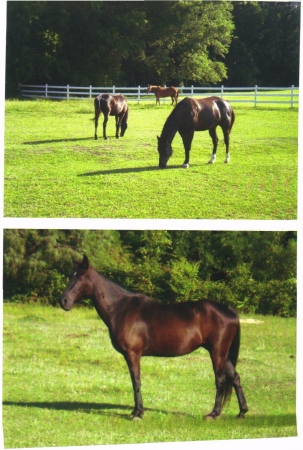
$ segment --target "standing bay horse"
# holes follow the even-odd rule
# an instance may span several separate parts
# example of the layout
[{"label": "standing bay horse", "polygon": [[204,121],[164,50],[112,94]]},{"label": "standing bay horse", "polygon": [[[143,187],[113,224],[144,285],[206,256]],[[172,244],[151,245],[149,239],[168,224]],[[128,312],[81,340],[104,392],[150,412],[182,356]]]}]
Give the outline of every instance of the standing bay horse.
[{"label": "standing bay horse", "polygon": [[141,418],[144,412],[140,386],[140,360],[142,356],[174,357],[188,354],[201,347],[209,351],[215,376],[216,394],[214,407],[212,411],[207,417],[213,419],[220,415],[222,407],[229,399],[234,387],[237,397],[240,410],[238,417],[243,418],[248,409],[238,374],[235,369],[238,357],[240,342],[240,328],[239,319],[236,313],[232,308],[210,300],[191,301],[173,304],[161,304],[154,301],[144,294],[131,292],[108,280],[89,265],[88,259],[84,254],[82,262],[77,262],[67,287],[63,293],[60,301],[61,307],[68,312],[76,302],[84,298],[92,299],[95,309],[108,328],[113,347],[124,356],[129,369],[133,387],[135,407],[132,413],[132,418]]},{"label": "standing bay horse", "polygon": [[176,106],[167,119],[164,125],[161,135],[158,139],[159,167],[165,168],[168,160],[172,154],[172,148],[171,144],[177,131],[178,131],[182,138],[185,151],[185,160],[182,167],[189,168],[189,157],[191,146],[195,131],[202,131],[209,130],[209,134],[212,139],[213,145],[212,155],[209,163],[215,163],[218,141],[218,137],[216,131],[218,125],[222,128],[226,150],[226,157],[224,162],[228,163],[230,159],[229,150],[229,136],[235,119],[235,115],[229,102],[218,97],[213,96],[207,98],[197,99],[186,97]]},{"label": "standing bay horse", "polygon": [[107,139],[106,131],[106,127],[108,120],[108,116],[115,116],[116,122],[116,138],[119,138],[119,130],[121,126],[121,137],[124,136],[125,132],[127,128],[128,112],[128,107],[127,102],[124,96],[120,94],[116,95],[108,94],[101,94],[95,98],[94,102],[95,112],[95,116],[93,120],[95,121],[95,139],[98,139],[97,132],[99,116],[102,112],[104,117],[103,126],[103,135],[104,139]]},{"label": "standing bay horse", "polygon": [[148,85],[147,89],[147,93],[154,93],[156,97],[156,104],[160,104],[160,98],[169,97],[171,97],[172,101],[172,106],[175,102],[176,105],[178,102],[178,98],[179,90],[173,86],[164,88],[160,86],[154,86]]}]

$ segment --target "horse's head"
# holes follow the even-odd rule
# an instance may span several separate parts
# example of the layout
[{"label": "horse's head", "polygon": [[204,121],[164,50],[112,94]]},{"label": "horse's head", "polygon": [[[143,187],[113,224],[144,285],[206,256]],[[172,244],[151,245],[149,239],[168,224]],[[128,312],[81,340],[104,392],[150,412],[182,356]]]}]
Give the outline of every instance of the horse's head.
[{"label": "horse's head", "polygon": [[71,277],[68,285],[62,294],[60,302],[60,305],[64,310],[69,311],[74,305],[78,301],[84,298],[89,298],[93,292],[93,288],[91,280],[89,274],[89,262],[87,257],[83,254],[83,260],[80,262],[75,262],[74,267],[73,273]]},{"label": "horse's head", "polygon": [[147,93],[150,93],[151,91],[151,87],[153,86],[149,85],[147,87]]},{"label": "horse's head", "polygon": [[172,149],[171,145],[167,140],[160,137],[156,137],[158,138],[158,143],[159,163],[159,167],[162,168],[166,168],[167,162],[171,156],[172,154]]}]

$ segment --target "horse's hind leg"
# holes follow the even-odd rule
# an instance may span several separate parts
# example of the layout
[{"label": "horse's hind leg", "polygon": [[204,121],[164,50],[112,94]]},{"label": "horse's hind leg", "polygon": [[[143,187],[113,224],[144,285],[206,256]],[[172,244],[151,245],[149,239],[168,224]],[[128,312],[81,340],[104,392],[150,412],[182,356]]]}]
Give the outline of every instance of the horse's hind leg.
[{"label": "horse's hind leg", "polygon": [[108,120],[108,114],[106,114],[102,113],[104,114],[103,129],[103,135],[104,139],[107,139],[106,130],[106,128]]},{"label": "horse's hind leg", "polygon": [[219,139],[218,138],[216,131],[216,127],[209,129],[209,134],[212,139],[213,145],[213,149],[211,158],[208,163],[209,164],[211,164],[215,162],[216,158],[216,153]]},{"label": "horse's hind leg", "polygon": [[222,406],[224,395],[226,388],[226,375],[224,369],[224,358],[222,356],[211,354],[211,358],[213,363],[213,367],[215,375],[216,394],[214,407],[211,413],[205,417],[209,419],[214,419],[221,414]]},{"label": "horse's hind leg", "polygon": [[240,383],[240,377],[238,373],[236,371],[233,365],[229,360],[226,364],[226,369],[227,375],[230,379],[232,383],[235,390],[239,405],[240,411],[238,418],[244,418],[245,414],[248,410],[247,404],[246,401],[242,387]]},{"label": "horse's hind leg", "polygon": [[121,122],[121,117],[117,116],[115,117],[116,125],[116,136],[115,136],[118,140],[119,138],[119,130]]},{"label": "horse's hind leg", "polygon": [[223,129],[224,141],[226,148],[226,157],[224,163],[229,163],[230,159],[229,148],[229,141],[230,129]]},{"label": "horse's hind leg", "polygon": [[98,121],[100,113],[97,111],[95,111],[95,133],[94,137],[96,141],[98,138],[97,133],[98,125]]}]

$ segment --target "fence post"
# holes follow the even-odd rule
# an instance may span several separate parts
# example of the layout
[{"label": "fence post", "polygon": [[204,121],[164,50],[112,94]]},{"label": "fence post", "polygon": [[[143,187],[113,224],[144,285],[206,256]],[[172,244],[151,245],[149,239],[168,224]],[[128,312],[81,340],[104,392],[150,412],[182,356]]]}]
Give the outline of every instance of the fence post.
[{"label": "fence post", "polygon": [[113,94],[115,94],[115,85],[113,85]]},{"label": "fence post", "polygon": [[67,89],[66,94],[67,100],[69,100],[69,85],[67,85]]},{"label": "fence post", "polygon": [[224,85],[221,85],[221,98],[223,98],[224,92]]},{"label": "fence post", "polygon": [[293,108],[294,100],[294,85],[292,85],[291,90],[291,108]]},{"label": "fence post", "polygon": [[90,84],[89,89],[89,98],[92,98],[92,87]]},{"label": "fence post", "polygon": [[254,104],[255,108],[257,105],[257,101],[258,87],[259,86],[255,85],[255,99]]},{"label": "fence post", "polygon": [[140,85],[138,85],[138,103],[140,103]]},{"label": "fence post", "polygon": [[48,98],[48,84],[46,84],[45,87],[45,98]]},{"label": "fence post", "polygon": [[192,98],[194,93],[193,89],[193,85],[191,85],[191,96]]}]

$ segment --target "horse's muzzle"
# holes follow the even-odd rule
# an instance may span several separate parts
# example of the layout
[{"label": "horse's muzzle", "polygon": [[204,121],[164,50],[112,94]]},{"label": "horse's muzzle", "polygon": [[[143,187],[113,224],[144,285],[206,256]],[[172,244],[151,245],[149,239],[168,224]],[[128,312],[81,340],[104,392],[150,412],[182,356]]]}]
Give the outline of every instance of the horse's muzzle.
[{"label": "horse's muzzle", "polygon": [[70,311],[70,310],[72,306],[68,301],[69,300],[65,297],[62,297],[60,301],[60,305],[62,309],[66,311]]}]

